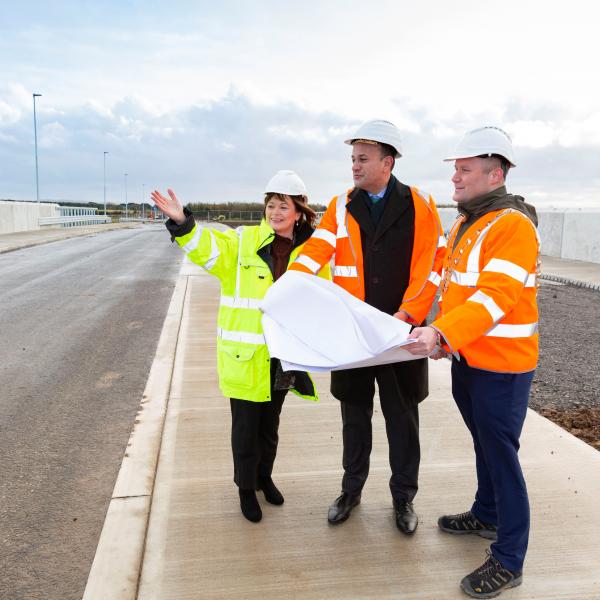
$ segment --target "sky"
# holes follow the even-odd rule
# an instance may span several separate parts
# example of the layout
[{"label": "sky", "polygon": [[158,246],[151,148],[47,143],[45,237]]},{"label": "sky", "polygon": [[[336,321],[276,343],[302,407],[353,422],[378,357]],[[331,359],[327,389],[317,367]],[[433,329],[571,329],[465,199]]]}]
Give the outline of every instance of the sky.
[{"label": "sky", "polygon": [[404,149],[393,173],[402,181],[430,192],[439,204],[451,204],[453,165],[441,160],[451,153],[465,131],[487,124],[503,127],[513,139],[518,166],[509,173],[508,188],[541,207],[600,207],[600,93],[598,59],[600,55],[600,7],[586,0],[507,0],[500,2],[430,0],[421,4],[404,0],[204,1],[173,0],[167,3],[153,0],[23,2],[0,2],[0,198],[31,200],[36,198],[32,93],[42,94],[36,101],[40,197],[44,200],[103,202],[105,165],[108,202],[125,202],[138,202],[152,190],[172,188],[183,202],[261,201],[265,184],[278,169],[293,169],[305,180],[311,202],[326,204],[333,196],[351,187],[350,148],[342,142],[364,121],[380,117],[396,124],[402,132]]}]

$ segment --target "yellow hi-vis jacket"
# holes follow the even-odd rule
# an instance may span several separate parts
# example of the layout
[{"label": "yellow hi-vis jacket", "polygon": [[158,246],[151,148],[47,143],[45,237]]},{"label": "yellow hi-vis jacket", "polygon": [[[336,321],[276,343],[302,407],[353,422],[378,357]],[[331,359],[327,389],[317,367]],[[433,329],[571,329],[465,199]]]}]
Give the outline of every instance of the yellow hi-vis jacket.
[{"label": "yellow hi-vis jacket", "polygon": [[[270,358],[263,334],[259,304],[273,281],[273,276],[268,265],[256,253],[274,240],[274,230],[263,220],[259,226],[243,226],[225,231],[195,225],[189,233],[175,238],[178,244],[186,253],[189,259],[220,280],[221,290],[217,332],[217,357],[220,388],[224,396],[258,402],[271,401]],[[311,392],[306,394],[294,389],[295,393],[307,399],[318,400],[313,383]],[[291,252],[290,263],[299,254],[302,244]],[[319,274],[330,279],[330,270],[328,265]]]}]

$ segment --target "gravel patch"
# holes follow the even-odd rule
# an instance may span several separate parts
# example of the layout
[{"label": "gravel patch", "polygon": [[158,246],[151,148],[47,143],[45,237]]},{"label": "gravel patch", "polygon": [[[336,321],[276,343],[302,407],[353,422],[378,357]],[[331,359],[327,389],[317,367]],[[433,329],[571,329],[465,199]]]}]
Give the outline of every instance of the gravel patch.
[{"label": "gravel patch", "polygon": [[540,359],[532,385],[530,407],[596,448],[600,449],[600,291],[588,288],[543,280],[538,297],[540,312]]}]

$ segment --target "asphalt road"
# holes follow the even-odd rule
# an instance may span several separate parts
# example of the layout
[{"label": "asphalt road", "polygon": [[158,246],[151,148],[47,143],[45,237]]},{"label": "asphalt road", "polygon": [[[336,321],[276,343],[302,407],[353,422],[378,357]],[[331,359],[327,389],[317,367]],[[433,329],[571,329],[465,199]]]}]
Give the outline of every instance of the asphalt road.
[{"label": "asphalt road", "polygon": [[72,239],[0,255],[0,599],[5,600],[72,600],[81,599],[116,477],[148,375],[183,253],[170,242],[164,227],[150,226],[141,229],[112,231],[88,237]]}]

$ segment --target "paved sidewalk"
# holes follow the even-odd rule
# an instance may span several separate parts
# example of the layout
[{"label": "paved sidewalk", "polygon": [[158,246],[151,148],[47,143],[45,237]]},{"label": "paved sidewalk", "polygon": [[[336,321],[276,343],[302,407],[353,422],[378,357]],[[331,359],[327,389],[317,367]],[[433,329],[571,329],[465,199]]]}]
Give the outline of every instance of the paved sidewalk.
[{"label": "paved sidewalk", "polygon": [[[405,537],[395,529],[388,485],[387,445],[382,415],[376,407],[371,473],[360,505],[345,524],[331,528],[326,521],[327,507],[338,494],[341,475],[341,441],[339,403],[328,394],[328,375],[315,377],[322,401],[316,404],[288,395],[282,415],[280,445],[274,478],[287,499],[281,508],[262,503],[264,514],[261,524],[252,524],[242,517],[232,476],[229,405],[218,390],[215,363],[215,326],[219,289],[218,281],[185,262],[167,317],[140,411],[121,469],[84,596],[85,600],[276,599],[365,599],[448,600],[464,598],[457,585],[461,577],[484,561],[485,539],[449,536],[436,529],[438,514],[467,510],[472,501],[475,473],[471,441],[451,398],[448,361],[431,362],[431,395],[421,406],[422,461],[419,493],[414,504],[421,518],[415,537]],[[532,504],[532,530],[523,586],[502,594],[508,600],[600,599],[600,511],[596,510],[600,491],[600,453],[530,410],[525,426],[521,454]]]},{"label": "paved sidewalk", "polygon": [[600,263],[594,263],[576,260],[563,259],[547,256],[542,256],[542,274],[551,276],[562,279],[589,284],[593,286],[600,287]]}]

